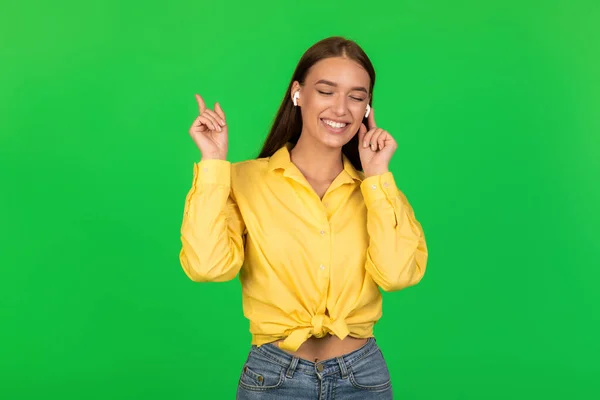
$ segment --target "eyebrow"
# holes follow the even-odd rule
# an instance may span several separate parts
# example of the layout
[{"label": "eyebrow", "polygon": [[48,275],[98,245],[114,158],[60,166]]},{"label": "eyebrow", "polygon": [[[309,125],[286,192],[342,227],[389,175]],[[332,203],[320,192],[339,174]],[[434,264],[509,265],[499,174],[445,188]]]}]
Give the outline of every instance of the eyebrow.
[{"label": "eyebrow", "polygon": [[[324,84],[335,87],[339,86],[335,83],[327,80],[321,79],[315,83],[315,85],[320,84]],[[368,94],[368,90],[364,87],[360,87],[359,85],[359,87],[355,87],[351,88],[351,91],[360,91],[364,92]]]}]

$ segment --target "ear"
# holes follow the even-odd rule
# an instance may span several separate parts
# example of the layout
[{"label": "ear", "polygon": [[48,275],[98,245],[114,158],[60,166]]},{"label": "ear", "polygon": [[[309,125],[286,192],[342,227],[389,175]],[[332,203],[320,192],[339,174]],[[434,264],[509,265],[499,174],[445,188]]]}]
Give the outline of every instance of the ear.
[{"label": "ear", "polygon": [[[298,81],[294,81],[292,85],[291,91],[289,95],[293,102],[293,97],[296,92],[300,91],[301,87],[300,83]],[[300,107],[301,101],[301,95],[300,98],[298,100],[298,104]]]},{"label": "ear", "polygon": [[[369,109],[369,113],[371,112],[370,107],[371,109],[372,96],[373,95],[369,94],[367,102],[367,108]],[[365,112],[364,119],[364,120],[368,120],[368,116]]]}]

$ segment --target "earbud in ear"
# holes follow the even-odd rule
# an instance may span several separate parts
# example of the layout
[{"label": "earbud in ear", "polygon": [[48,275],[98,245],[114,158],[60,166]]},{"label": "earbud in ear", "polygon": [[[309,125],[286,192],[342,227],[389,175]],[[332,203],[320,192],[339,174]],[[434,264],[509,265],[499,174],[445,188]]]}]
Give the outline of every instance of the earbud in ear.
[{"label": "earbud in ear", "polygon": [[296,91],[293,96],[293,102],[294,106],[295,106],[299,105],[297,104],[299,96],[299,91]]},{"label": "earbud in ear", "polygon": [[369,114],[370,114],[371,108],[369,104],[367,104],[365,116],[365,118],[368,118]]}]

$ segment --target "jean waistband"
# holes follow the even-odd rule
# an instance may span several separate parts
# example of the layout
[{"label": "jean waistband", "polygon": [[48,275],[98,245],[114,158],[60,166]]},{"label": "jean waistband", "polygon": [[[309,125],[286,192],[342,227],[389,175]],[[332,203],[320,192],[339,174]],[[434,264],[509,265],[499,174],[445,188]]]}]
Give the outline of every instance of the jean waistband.
[{"label": "jean waistband", "polygon": [[358,349],[344,355],[316,362],[309,361],[298,357],[288,353],[271,343],[260,346],[252,345],[251,352],[257,353],[267,358],[271,361],[287,369],[288,377],[296,371],[311,375],[318,374],[322,376],[336,374],[346,375],[347,371],[346,369],[354,363],[366,356],[374,352],[379,351],[379,348],[374,337],[370,337],[365,344]]}]

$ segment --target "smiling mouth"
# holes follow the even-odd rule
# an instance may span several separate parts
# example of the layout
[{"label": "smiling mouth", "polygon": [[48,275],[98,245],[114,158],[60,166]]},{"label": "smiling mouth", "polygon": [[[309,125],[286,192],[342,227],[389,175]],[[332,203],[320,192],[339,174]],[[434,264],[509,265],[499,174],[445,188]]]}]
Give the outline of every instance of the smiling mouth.
[{"label": "smiling mouth", "polygon": [[335,133],[339,133],[344,131],[349,125],[348,123],[342,122],[338,122],[331,120],[323,118],[321,118],[320,121],[328,130]]}]

